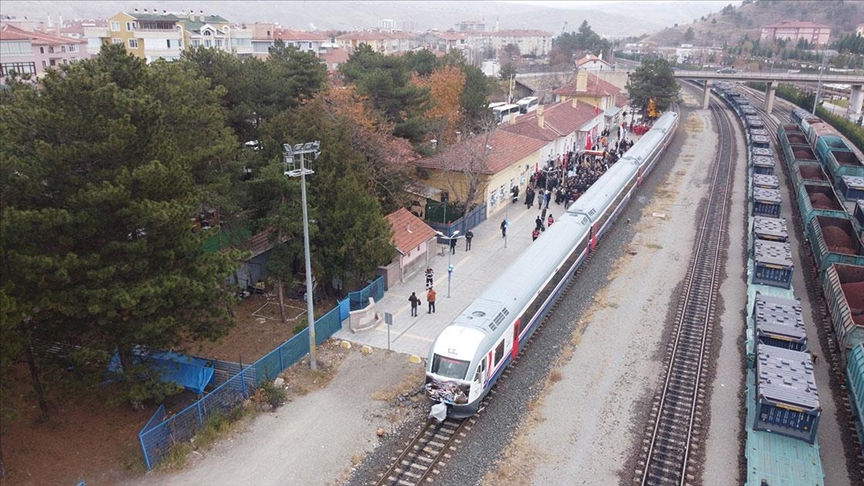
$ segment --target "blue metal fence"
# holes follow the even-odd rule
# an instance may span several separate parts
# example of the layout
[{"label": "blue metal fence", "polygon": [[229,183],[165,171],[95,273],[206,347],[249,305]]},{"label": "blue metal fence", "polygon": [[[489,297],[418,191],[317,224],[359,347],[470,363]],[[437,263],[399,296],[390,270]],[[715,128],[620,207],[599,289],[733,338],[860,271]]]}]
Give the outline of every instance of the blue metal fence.
[{"label": "blue metal fence", "polygon": [[446,236],[452,235],[454,231],[459,230],[463,236],[468,230],[474,228],[487,219],[487,207],[485,203],[470,211],[467,216],[449,224],[445,224],[430,222],[425,222],[435,230],[440,232]]},{"label": "blue metal fence", "polygon": [[[168,417],[165,408],[162,404],[138,435],[147,468],[151,469],[166,456],[174,445],[191,440],[214,412],[226,413],[248,398],[261,383],[275,379],[278,374],[299,361],[309,353],[309,343],[308,328],[300,332],[251,365],[246,366],[211,392],[173,416]],[[369,297],[373,297],[378,302],[383,296],[383,279],[379,277],[361,291],[352,293],[336,307],[315,321],[316,344],[320,345],[342,327],[342,321],[348,317],[348,309],[354,309],[354,302],[363,303],[357,309],[365,307]]]}]

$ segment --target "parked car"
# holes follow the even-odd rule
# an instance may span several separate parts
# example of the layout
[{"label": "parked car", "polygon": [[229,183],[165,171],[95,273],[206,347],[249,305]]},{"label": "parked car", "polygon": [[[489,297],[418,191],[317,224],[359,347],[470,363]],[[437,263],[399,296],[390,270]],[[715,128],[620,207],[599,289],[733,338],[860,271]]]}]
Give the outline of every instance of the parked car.
[{"label": "parked car", "polygon": [[728,74],[734,74],[738,71],[737,70],[731,67],[726,67],[719,69],[716,71],[717,73]]}]

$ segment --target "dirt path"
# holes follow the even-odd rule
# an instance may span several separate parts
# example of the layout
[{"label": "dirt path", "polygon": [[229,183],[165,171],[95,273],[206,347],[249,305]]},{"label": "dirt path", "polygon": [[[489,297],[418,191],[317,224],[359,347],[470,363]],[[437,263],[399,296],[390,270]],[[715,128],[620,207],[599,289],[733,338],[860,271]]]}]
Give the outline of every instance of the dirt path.
[{"label": "dirt path", "polygon": [[150,472],[144,480],[133,484],[158,485],[190,485],[194,484],[223,485],[251,484],[262,485],[318,485],[335,484],[346,478],[351,468],[379,443],[376,429],[383,428],[388,434],[399,424],[405,412],[393,406],[392,399],[401,392],[416,388],[422,381],[423,365],[408,363],[408,356],[377,350],[367,356],[357,349],[343,352],[347,354],[332,382],[325,387],[298,398],[272,412],[257,417],[238,434],[222,441],[195,459],[185,470],[175,473]]}]

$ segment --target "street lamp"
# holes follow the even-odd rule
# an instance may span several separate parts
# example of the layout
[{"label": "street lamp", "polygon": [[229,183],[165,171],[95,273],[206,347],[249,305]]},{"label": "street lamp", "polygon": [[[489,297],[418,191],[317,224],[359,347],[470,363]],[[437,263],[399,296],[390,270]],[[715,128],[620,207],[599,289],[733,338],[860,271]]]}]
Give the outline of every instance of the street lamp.
[{"label": "street lamp", "polygon": [[[289,144],[283,144],[283,162],[285,169],[284,174],[290,177],[301,177],[302,213],[303,217],[306,284],[307,317],[310,346],[310,366],[313,371],[317,369],[316,356],[316,341],[314,323],[313,294],[309,237],[306,190],[306,175],[315,172],[305,168],[305,154],[313,154],[313,160],[317,160],[320,154],[320,141],[300,143],[293,146]],[[295,170],[295,156],[299,158],[300,168]]]},{"label": "street lamp", "polygon": [[447,298],[450,298],[450,292],[452,273],[454,268],[452,264],[452,251],[453,239],[457,238],[457,236],[460,232],[460,230],[456,230],[448,237],[444,236],[440,231],[436,231],[436,234],[441,237],[446,239],[448,242],[448,283]]}]

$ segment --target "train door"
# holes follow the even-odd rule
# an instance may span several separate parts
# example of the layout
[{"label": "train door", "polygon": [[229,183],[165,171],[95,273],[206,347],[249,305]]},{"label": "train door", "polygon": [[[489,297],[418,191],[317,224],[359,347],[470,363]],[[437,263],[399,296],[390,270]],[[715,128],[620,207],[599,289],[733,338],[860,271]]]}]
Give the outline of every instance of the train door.
[{"label": "train door", "polygon": [[519,349],[519,345],[520,323],[521,319],[517,319],[514,323],[513,341],[512,352],[512,358],[514,359],[517,357]]},{"label": "train door", "polygon": [[469,402],[473,402],[473,400],[482,395],[488,372],[488,357],[484,357],[478,365],[470,386],[469,397]]}]

